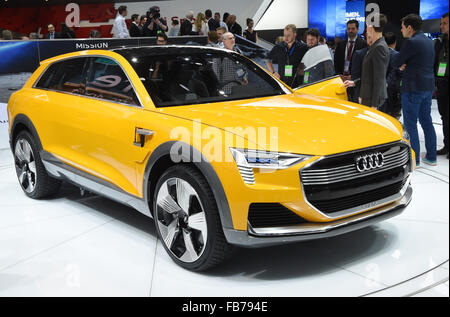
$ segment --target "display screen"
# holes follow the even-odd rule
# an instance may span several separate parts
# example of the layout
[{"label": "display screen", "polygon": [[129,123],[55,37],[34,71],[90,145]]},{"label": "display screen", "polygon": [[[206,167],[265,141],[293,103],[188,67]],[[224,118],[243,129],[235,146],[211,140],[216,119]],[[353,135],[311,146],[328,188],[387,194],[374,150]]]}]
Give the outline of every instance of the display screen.
[{"label": "display screen", "polygon": [[[358,21],[360,25],[359,32],[360,36],[362,34],[364,30],[365,16],[365,0],[347,0],[346,3],[346,21],[352,20],[356,20]],[[345,23],[345,27],[346,29],[346,25]]]},{"label": "display screen", "polygon": [[[323,35],[330,39],[336,36],[343,38],[346,36],[346,22],[353,19],[360,21],[360,25],[364,25],[365,17],[365,0],[315,0],[313,1],[309,1],[309,28],[318,28],[322,36]],[[364,28],[360,28],[360,35],[363,32]]]},{"label": "display screen", "polygon": [[345,19],[346,13],[346,0],[336,0],[336,13],[335,20],[336,18],[335,29],[335,36],[342,38],[346,38],[346,24],[347,20]]},{"label": "display screen", "polygon": [[[316,0],[312,1],[309,1],[309,28],[315,28],[319,29],[321,36],[327,33],[326,25],[331,22],[327,19],[327,13],[328,11],[327,0]],[[336,20],[335,16],[330,15],[334,22]],[[333,7],[336,5],[333,3]]]},{"label": "display screen", "polygon": [[449,3],[448,1],[438,0],[421,0],[420,3],[420,16],[421,16],[423,20],[436,19],[440,19],[444,13],[449,12]]}]

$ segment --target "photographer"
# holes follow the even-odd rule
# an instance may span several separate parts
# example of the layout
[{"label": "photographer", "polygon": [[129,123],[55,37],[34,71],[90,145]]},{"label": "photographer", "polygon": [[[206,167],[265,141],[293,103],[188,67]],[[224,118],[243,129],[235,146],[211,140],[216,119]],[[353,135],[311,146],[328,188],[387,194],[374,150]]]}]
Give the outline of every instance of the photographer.
[{"label": "photographer", "polygon": [[147,21],[143,28],[144,30],[144,36],[155,37],[157,36],[159,30],[165,32],[168,30],[167,23],[165,20],[161,18],[160,12],[160,8],[158,6],[154,6],[150,8],[150,9],[147,13]]}]

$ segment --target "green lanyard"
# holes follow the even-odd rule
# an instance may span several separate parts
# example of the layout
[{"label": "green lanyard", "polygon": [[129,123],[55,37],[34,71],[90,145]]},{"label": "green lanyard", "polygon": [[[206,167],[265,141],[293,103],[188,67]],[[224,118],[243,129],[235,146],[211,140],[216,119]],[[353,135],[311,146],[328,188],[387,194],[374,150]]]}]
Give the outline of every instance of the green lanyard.
[{"label": "green lanyard", "polygon": [[447,63],[440,63],[439,66],[437,76],[440,77],[445,77],[447,67]]}]

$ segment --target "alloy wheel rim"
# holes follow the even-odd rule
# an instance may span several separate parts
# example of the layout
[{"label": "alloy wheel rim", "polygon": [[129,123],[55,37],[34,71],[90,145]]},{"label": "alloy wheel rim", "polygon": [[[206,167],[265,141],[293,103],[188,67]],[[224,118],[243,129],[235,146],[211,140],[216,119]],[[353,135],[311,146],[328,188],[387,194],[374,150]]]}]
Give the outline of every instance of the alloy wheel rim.
[{"label": "alloy wheel rim", "polygon": [[156,220],[164,244],[176,258],[183,262],[190,263],[194,262],[200,258],[204,251],[208,237],[205,211],[198,195],[194,188],[187,182],[179,178],[170,178],[163,183],[158,192],[156,206]]},{"label": "alloy wheel rim", "polygon": [[22,187],[25,192],[30,193],[34,191],[36,184],[37,178],[35,157],[29,142],[24,139],[19,139],[16,143],[14,154],[16,172],[20,183]]}]

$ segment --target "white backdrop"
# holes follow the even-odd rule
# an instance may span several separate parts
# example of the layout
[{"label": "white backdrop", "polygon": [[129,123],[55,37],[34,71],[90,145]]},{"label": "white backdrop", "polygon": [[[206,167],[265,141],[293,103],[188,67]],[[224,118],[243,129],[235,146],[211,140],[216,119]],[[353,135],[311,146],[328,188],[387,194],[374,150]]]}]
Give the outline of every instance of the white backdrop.
[{"label": "white backdrop", "polygon": [[4,149],[9,147],[8,124],[8,120],[6,108],[7,104],[1,103],[0,104],[0,149]]},{"label": "white backdrop", "polygon": [[[308,0],[275,0],[259,22],[257,22],[255,29],[258,30],[264,30],[283,29],[288,24],[295,24],[299,28],[308,28]],[[259,21],[256,18],[255,21]]]}]

